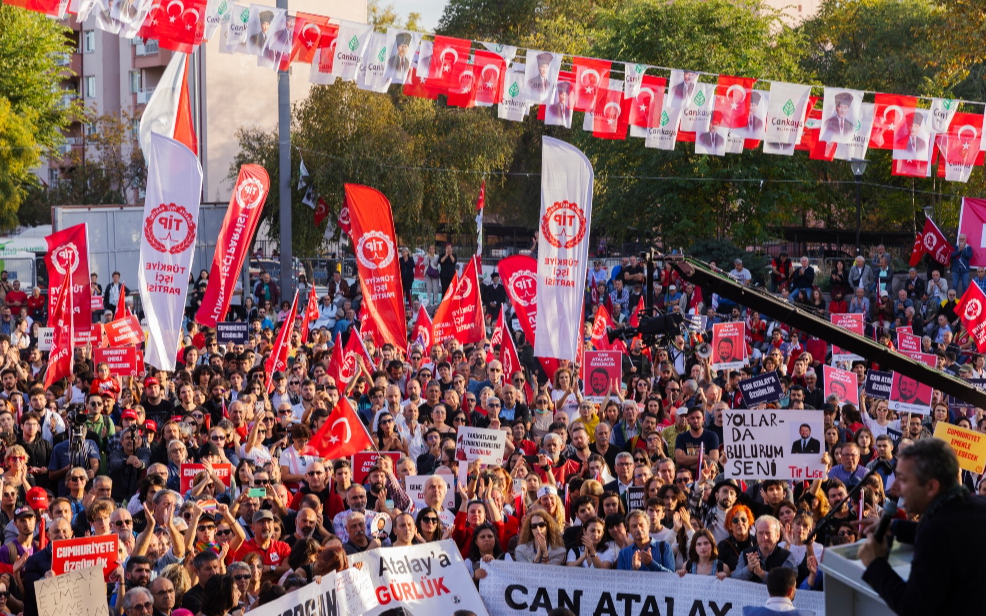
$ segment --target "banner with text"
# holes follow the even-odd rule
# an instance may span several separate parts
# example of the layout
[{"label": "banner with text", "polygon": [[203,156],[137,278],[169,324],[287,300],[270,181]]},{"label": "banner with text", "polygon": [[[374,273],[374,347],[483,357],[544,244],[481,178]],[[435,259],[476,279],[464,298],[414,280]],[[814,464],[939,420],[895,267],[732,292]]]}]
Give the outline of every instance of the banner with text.
[{"label": "banner with text", "polygon": [[356,569],[348,569],[317,577],[315,581],[250,611],[253,616],[286,616],[293,615],[343,616],[372,613],[379,605],[374,595],[373,583],[370,576]]},{"label": "banner with text", "polygon": [[[766,585],[730,579],[719,580],[712,576],[686,575],[680,578],[676,574],[570,567],[548,567],[533,564],[493,561],[481,564],[488,576],[480,582],[480,593],[492,616],[517,616],[521,614],[545,614],[556,608],[566,608],[575,614],[585,615],[654,616],[690,615],[721,616],[741,614],[744,606],[762,606],[768,598]],[[820,616],[825,613],[824,594],[816,591],[797,591],[794,601],[795,606]]]},{"label": "banner with text", "polygon": [[[185,495],[190,488],[194,485],[195,476],[202,471],[206,470],[204,464],[192,463],[182,463],[180,469],[180,494]],[[213,469],[216,475],[228,489],[231,485],[232,468],[230,464],[222,463],[213,465]]]},{"label": "banner with text", "polygon": [[53,541],[51,570],[56,576],[69,572],[95,567],[100,569],[105,577],[117,564],[118,536],[109,535]]},{"label": "banner with text", "polygon": [[[864,325],[863,314],[859,313],[835,313],[830,315],[830,319],[833,324],[860,336],[864,335]],[[850,352],[833,344],[832,357],[832,361],[856,361],[864,359],[860,356]]]},{"label": "banner with text", "polygon": [[134,377],[138,376],[138,353],[140,353],[136,347],[111,348],[93,348],[93,361],[97,366],[101,363],[106,363],[109,367],[111,375],[127,376]]},{"label": "banner with text", "polygon": [[754,408],[756,405],[778,401],[782,397],[783,391],[777,372],[772,370],[761,374],[751,378],[739,381],[738,385],[745,404],[747,408]]},{"label": "banner with text", "polygon": [[766,479],[809,480],[824,478],[826,465],[822,462],[823,418],[822,410],[724,410],[723,416],[726,465],[724,477],[740,480]]},{"label": "banner with text", "polygon": [[885,371],[869,370],[866,374],[866,378],[864,386],[864,395],[885,400],[889,400],[891,392],[893,379],[893,372]]},{"label": "banner with text", "polygon": [[730,370],[739,368],[747,364],[747,346],[745,340],[745,322],[732,322],[730,323],[719,323],[713,324],[712,344],[713,350],[711,369],[716,370]]},{"label": "banner with text", "polygon": [[583,391],[584,397],[588,400],[599,403],[606,398],[614,382],[618,384],[622,377],[622,351],[585,351]]},{"label": "banner with text", "polygon": [[839,397],[840,404],[850,403],[859,408],[859,393],[858,378],[855,372],[844,370],[823,364],[824,397],[826,401],[833,394]]},{"label": "banner with text", "polygon": [[83,223],[55,232],[45,238],[48,249],[45,259],[48,275],[48,313],[52,314],[57,294],[49,291],[60,288],[64,277],[69,276],[71,281],[74,329],[76,342],[87,343],[87,335],[92,321],[91,312],[90,259],[89,261],[87,224]]},{"label": "banner with text", "polygon": [[943,421],[938,421],[934,433],[935,437],[946,441],[956,453],[960,468],[979,474],[983,473],[986,460],[986,437],[983,433],[953,425]]},{"label": "banner with text", "polygon": [[35,581],[34,586],[37,603],[37,616],[64,616],[68,614],[75,616],[108,616],[109,612],[103,571],[97,567],[84,568],[65,575],[57,575]]},{"label": "banner with text", "polygon": [[394,608],[402,608],[406,616],[429,616],[461,614],[471,614],[475,616],[490,616],[483,602],[454,542],[449,539],[440,542],[404,547],[380,548],[349,556],[350,566],[367,573],[372,581],[379,607],[360,616],[376,616],[396,613]]},{"label": "banner with text", "polygon": [[401,456],[401,452],[380,452],[372,451],[370,452],[360,452],[353,455],[351,463],[352,473],[352,481],[359,484],[363,483],[371,470],[377,465],[377,461],[384,456],[390,459],[395,469]]},{"label": "banner with text", "polygon": [[107,341],[110,346],[116,346],[135,345],[145,341],[144,332],[136,316],[131,315],[124,318],[108,322],[103,325],[103,331],[107,337]]},{"label": "banner with text", "polygon": [[245,344],[249,336],[249,324],[245,322],[221,322],[216,324],[216,335],[218,344]]}]

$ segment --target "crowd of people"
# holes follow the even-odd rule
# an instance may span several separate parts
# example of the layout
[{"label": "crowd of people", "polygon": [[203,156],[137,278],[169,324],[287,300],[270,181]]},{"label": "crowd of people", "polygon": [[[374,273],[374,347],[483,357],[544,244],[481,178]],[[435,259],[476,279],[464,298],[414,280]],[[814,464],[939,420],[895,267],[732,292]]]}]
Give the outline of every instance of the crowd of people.
[{"label": "crowd of people", "polygon": [[[596,310],[605,305],[618,328],[625,326],[650,283],[658,309],[706,318],[658,340],[629,339],[622,374],[599,403],[584,399],[578,365],[564,360],[548,375],[517,324],[513,328],[523,368],[507,375],[488,340],[464,346],[452,339],[424,348],[410,340],[406,351],[363,338],[373,362],[348,383],[337,383],[327,372],[335,336],[358,336],[361,286],[333,271],[307,341],[291,333],[288,370],[266,376],[263,367],[279,328],[292,326],[277,285],[265,272],[229,317],[251,323],[247,342],[220,346],[214,331],[189,321],[175,372],[148,367],[141,379],[114,376],[106,364],[93,365],[91,348],[75,348],[74,380],[44,388],[45,354],[38,350],[37,327],[44,323],[44,309],[0,275],[4,319],[17,309],[16,327],[0,330],[0,435],[4,448],[0,519],[6,537],[0,555],[0,612],[37,616],[33,582],[51,574],[52,540],[114,534],[120,539],[120,566],[110,585],[110,605],[130,616],[223,616],[255,608],[330,572],[348,568],[348,556],[378,547],[403,546],[452,538],[477,584],[486,576],[483,564],[495,559],[544,565],[702,575],[764,583],[773,569],[779,585],[819,590],[824,583],[818,564],[825,548],[860,540],[859,520],[880,517],[888,495],[898,490],[897,459],[945,421],[986,432],[982,409],[954,408],[935,390],[928,414],[894,415],[885,400],[863,396],[862,382],[873,362],[853,362],[861,387],[859,407],[823,393],[822,370],[831,350],[824,340],[726,300],[683,279],[671,267],[659,268],[649,282],[644,264],[632,255],[610,269],[596,261],[586,280],[586,345]],[[817,409],[824,415],[824,478],[810,482],[744,481],[724,477],[723,410],[743,407],[738,381],[766,371],[778,372],[784,393],[773,409]],[[895,323],[917,324],[937,302],[925,341],[944,369],[966,378],[982,378],[986,358],[967,349],[954,317],[954,297],[940,273],[899,283],[882,273],[890,258],[880,249],[844,274],[843,291],[868,301],[890,294],[909,304],[890,323],[867,308],[868,322],[889,346]],[[349,459],[323,459],[304,449],[344,396],[349,398],[379,451],[398,452],[396,464],[386,456],[359,482]],[[750,364],[736,371],[717,371],[695,351],[714,322],[746,321]],[[506,456],[501,466],[470,465],[461,484],[454,436],[461,426],[492,428],[506,433]],[[783,253],[771,263],[770,290],[794,301],[811,304],[819,297],[805,259],[794,269]],[[451,249],[429,250],[427,297],[417,297],[405,283],[409,323],[422,302],[432,309],[457,263]],[[500,310],[517,323],[495,272],[484,284],[483,301],[490,333]],[[93,279],[93,294],[103,294],[107,311],[128,300],[117,274],[104,291]],[[406,491],[405,477],[428,475],[420,503]],[[986,494],[981,476],[961,471],[962,489]],[[190,315],[209,281],[205,271],[190,287]],[[188,486],[182,482],[181,466],[191,461],[204,465]],[[729,276],[747,285],[754,278],[738,258]],[[807,541],[819,518],[835,509],[832,522]],[[849,502],[846,494],[865,479],[862,497]],[[839,299],[839,266],[832,275],[834,305]],[[221,465],[231,465],[231,481],[220,476]]]}]

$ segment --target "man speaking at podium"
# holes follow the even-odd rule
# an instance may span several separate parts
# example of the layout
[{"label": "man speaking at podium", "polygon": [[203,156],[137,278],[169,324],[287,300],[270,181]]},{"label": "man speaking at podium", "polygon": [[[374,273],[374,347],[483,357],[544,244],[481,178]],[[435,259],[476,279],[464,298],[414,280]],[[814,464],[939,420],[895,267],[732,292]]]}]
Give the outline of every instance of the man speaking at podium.
[{"label": "man speaking at podium", "polygon": [[893,491],[898,491],[910,516],[920,515],[920,521],[893,520],[889,531],[897,540],[914,546],[910,575],[906,582],[892,569],[887,559],[887,544],[874,538],[877,520],[863,530],[869,539],[859,547],[858,558],[866,568],[863,578],[898,616],[955,616],[982,613],[983,599],[980,593],[986,586],[986,568],[980,560],[986,552],[986,499],[969,493],[959,482],[959,467],[956,455],[945,441],[935,438],[919,439],[900,452]]}]

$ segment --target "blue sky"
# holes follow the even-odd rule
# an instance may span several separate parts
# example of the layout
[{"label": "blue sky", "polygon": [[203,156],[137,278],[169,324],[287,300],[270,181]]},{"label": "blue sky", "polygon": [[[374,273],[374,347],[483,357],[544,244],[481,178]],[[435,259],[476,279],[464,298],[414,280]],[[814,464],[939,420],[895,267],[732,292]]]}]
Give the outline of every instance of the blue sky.
[{"label": "blue sky", "polygon": [[[407,13],[414,12],[420,13],[422,17],[421,24],[423,30],[429,32],[433,31],[441,17],[442,13],[448,0],[403,0],[394,3],[395,8],[402,17],[406,17]],[[380,3],[385,6],[388,2],[385,0]]]}]

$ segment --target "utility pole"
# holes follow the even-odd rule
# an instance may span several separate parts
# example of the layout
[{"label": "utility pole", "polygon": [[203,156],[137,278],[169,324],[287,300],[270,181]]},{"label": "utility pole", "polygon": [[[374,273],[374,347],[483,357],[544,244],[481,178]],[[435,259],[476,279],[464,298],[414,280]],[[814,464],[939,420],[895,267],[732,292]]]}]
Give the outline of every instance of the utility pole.
[{"label": "utility pole", "polygon": [[[282,300],[290,301],[294,294],[295,283],[293,265],[292,232],[291,171],[290,98],[290,75],[288,71],[278,71],[278,133],[279,155],[279,188],[280,263],[281,267],[280,290]],[[288,0],[277,0],[276,4],[277,8],[287,10]]]}]

